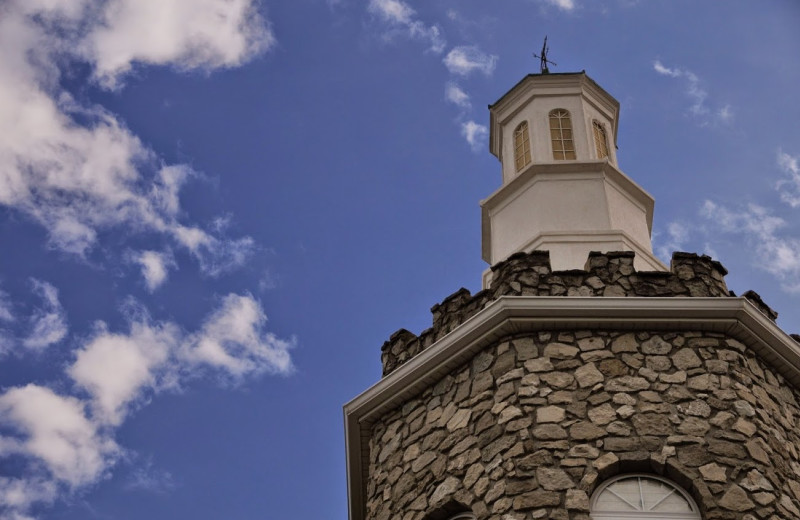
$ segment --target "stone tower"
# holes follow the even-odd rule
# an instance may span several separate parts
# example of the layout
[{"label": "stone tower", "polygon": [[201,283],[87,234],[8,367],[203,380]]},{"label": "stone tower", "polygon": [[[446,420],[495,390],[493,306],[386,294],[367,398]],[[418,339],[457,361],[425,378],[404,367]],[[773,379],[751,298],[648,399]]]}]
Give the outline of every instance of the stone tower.
[{"label": "stone tower", "polygon": [[462,288],[432,308],[433,326],[418,335],[400,329],[382,347],[383,378],[344,407],[350,520],[590,520],[800,519],[800,344],[775,324],[776,314],[752,291],[738,297],[726,288],[723,265],[705,256],[675,252],[669,270],[653,256],[649,240],[654,199],[618,169],[614,144],[620,105],[584,73],[528,75],[491,107],[490,149],[502,162],[503,184],[483,203],[483,257],[492,264],[477,295]]}]

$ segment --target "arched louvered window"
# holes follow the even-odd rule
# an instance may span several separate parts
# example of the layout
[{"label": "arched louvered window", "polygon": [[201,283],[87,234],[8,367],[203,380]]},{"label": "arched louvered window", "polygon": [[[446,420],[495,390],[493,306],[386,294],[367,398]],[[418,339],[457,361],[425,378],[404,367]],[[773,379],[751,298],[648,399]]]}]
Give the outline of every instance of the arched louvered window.
[{"label": "arched louvered window", "polygon": [[570,116],[568,111],[564,109],[555,109],[550,112],[549,120],[554,160],[573,160],[576,158]]},{"label": "arched louvered window", "polygon": [[607,135],[604,126],[597,121],[593,121],[592,125],[597,157],[599,159],[607,158],[609,156]]},{"label": "arched louvered window", "polygon": [[528,125],[527,121],[524,121],[518,125],[514,131],[514,152],[516,171],[520,171],[531,162],[530,142],[529,135]]},{"label": "arched louvered window", "polygon": [[634,474],[615,477],[600,486],[594,494],[591,503],[591,519],[596,520],[701,520],[698,507],[687,493],[670,481],[651,475],[639,475]]}]

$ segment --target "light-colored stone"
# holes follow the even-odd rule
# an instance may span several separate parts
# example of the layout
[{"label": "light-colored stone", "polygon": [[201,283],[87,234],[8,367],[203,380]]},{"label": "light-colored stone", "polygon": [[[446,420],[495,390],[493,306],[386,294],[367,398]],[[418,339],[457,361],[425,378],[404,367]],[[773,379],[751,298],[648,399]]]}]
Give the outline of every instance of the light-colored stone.
[{"label": "light-colored stone", "polygon": [[504,424],[515,418],[520,417],[524,414],[519,408],[512,406],[508,406],[501,412],[498,418],[498,424]]},{"label": "light-colored stone", "polygon": [[765,476],[756,469],[752,469],[741,482],[741,486],[748,491],[773,491],[774,487]]},{"label": "light-colored stone", "polygon": [[566,495],[565,506],[567,510],[574,510],[588,512],[589,510],[589,498],[585,491],[576,489],[568,489]]},{"label": "light-colored stone", "polygon": [[606,385],[606,390],[612,392],[628,392],[645,390],[650,387],[650,382],[646,379],[641,377],[627,376],[623,376],[609,380]]},{"label": "light-colored stone", "polygon": [[550,491],[563,490],[574,488],[575,484],[569,476],[562,469],[554,468],[541,467],[536,470],[536,476],[540,486],[546,490]]},{"label": "light-colored stone", "polygon": [[446,425],[448,431],[454,431],[458,429],[466,427],[469,423],[472,411],[468,409],[458,409],[449,420]]},{"label": "light-colored stone", "polygon": [[563,408],[555,406],[547,406],[536,409],[536,419],[537,423],[557,423],[563,421],[566,415],[566,412]]},{"label": "light-colored stone", "polygon": [[578,340],[578,345],[581,351],[589,351],[600,350],[605,348],[605,343],[602,338],[598,337],[591,337]]},{"label": "light-colored stone", "polygon": [[606,436],[606,430],[595,425],[590,422],[580,421],[571,426],[569,429],[569,433],[571,438],[578,441],[585,440],[591,440]]},{"label": "light-colored stone", "polygon": [[654,336],[642,343],[641,349],[644,354],[653,355],[663,355],[667,354],[672,350],[672,346],[667,342],[663,340],[660,336]]},{"label": "light-colored stone", "polygon": [[682,413],[693,416],[704,417],[709,417],[711,413],[711,409],[709,405],[705,402],[700,400],[696,400],[686,403],[682,403],[678,405],[678,410]]},{"label": "light-colored stone", "polygon": [[430,500],[431,505],[435,507],[443,504],[453,495],[460,485],[460,481],[455,477],[451,476],[444,479],[446,480],[437,486]]},{"label": "light-colored stone", "polygon": [[579,353],[579,349],[570,345],[554,342],[544,347],[543,356],[553,359],[568,359],[573,358]]},{"label": "light-colored stone", "polygon": [[580,388],[587,388],[604,381],[604,376],[597,368],[594,363],[589,363],[576,369],[575,374],[575,378]]},{"label": "light-colored stone", "polygon": [[738,512],[743,512],[751,509],[755,507],[755,505],[749,498],[746,492],[742,488],[735,484],[732,484],[719,501],[720,506],[726,509]]},{"label": "light-colored stone", "polygon": [[612,341],[611,348],[612,352],[616,353],[627,352],[638,352],[638,344],[634,334],[631,333],[622,335],[616,338]]},{"label": "light-colored stone", "polygon": [[602,471],[611,466],[617,463],[619,459],[615,453],[609,452],[594,461],[592,465],[598,472]]},{"label": "light-colored stone", "polygon": [[725,469],[715,463],[710,463],[698,468],[705,481],[720,482],[727,482],[727,477]]},{"label": "light-colored stone", "polygon": [[572,373],[565,372],[550,372],[539,375],[542,382],[555,389],[561,389],[566,388],[573,384],[575,379]]},{"label": "light-colored stone", "polygon": [[592,423],[600,425],[605,425],[616,419],[617,415],[615,410],[607,403],[606,403],[598,407],[593,408],[588,411],[588,416]]},{"label": "light-colored stone", "polygon": [[702,366],[702,362],[692,348],[683,348],[674,353],[671,357],[673,363],[679,370],[686,370]]},{"label": "light-colored stone", "polygon": [[525,369],[530,372],[547,372],[552,371],[554,367],[549,357],[541,357],[528,360],[524,364]]}]

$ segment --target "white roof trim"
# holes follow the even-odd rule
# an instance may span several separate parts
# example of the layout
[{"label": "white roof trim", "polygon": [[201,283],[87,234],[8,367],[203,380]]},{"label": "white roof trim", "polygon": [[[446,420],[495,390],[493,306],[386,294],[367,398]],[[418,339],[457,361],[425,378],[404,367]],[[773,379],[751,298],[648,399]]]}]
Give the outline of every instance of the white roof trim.
[{"label": "white roof trim", "polygon": [[784,332],[745,298],[660,297],[656,298],[616,297],[582,297],[504,296],[494,301],[443,338],[415,356],[344,406],[349,515],[350,520],[364,520],[364,509],[369,435],[372,425],[385,413],[411,398],[449,372],[468,360],[478,351],[505,336],[528,331],[555,329],[631,329],[672,331],[695,330],[724,333],[741,341],[771,364],[793,384],[800,389],[800,345]]}]

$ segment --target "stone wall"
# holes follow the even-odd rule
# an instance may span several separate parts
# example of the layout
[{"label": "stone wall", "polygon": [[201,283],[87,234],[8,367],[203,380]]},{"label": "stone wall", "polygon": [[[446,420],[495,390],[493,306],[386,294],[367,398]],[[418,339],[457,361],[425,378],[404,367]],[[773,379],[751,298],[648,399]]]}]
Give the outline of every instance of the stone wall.
[{"label": "stone wall", "polygon": [[[800,423],[800,394],[742,344],[719,334],[688,332],[678,334],[616,331],[551,331],[510,338],[490,347],[375,424],[371,437],[367,508],[367,520],[423,520],[444,506],[472,510],[479,520],[588,519],[589,497],[602,480],[619,473],[638,471],[663,475],[685,488],[700,506],[704,519],[778,520],[800,518]],[[514,281],[500,276],[497,282],[522,294],[531,290],[559,293],[590,287],[593,294],[605,293],[607,286],[639,295],[659,292],[659,286],[673,292],[727,294],[718,264],[697,256],[673,267],[672,275],[635,275],[626,255],[595,255],[587,273],[552,273],[542,264],[539,272],[524,265]],[[515,258],[504,269],[517,270]]]},{"label": "stone wall", "polygon": [[[432,308],[433,325],[418,336],[404,329],[395,332],[382,347],[383,375],[388,374],[461,324],[500,296],[563,296],[692,297],[727,297],[732,295],[727,288],[724,279],[728,271],[719,263],[706,256],[679,252],[673,254],[670,272],[648,271],[639,273],[633,268],[634,252],[590,253],[585,270],[561,271],[553,272],[550,267],[549,251],[534,251],[530,253],[518,253],[492,267],[492,280],[490,288],[473,295],[463,288]],[[770,317],[774,320],[777,314],[766,306],[755,293],[750,292],[763,306],[762,311],[768,310],[775,315]]]}]

